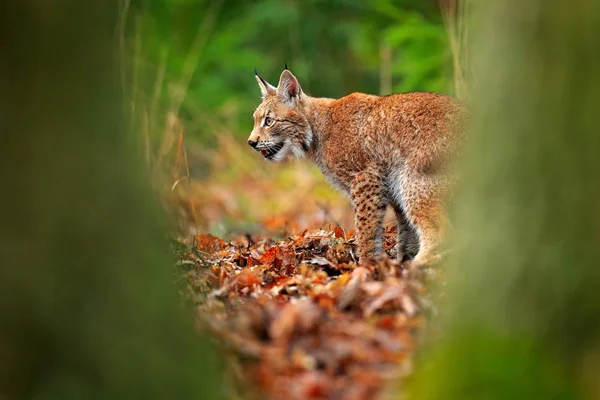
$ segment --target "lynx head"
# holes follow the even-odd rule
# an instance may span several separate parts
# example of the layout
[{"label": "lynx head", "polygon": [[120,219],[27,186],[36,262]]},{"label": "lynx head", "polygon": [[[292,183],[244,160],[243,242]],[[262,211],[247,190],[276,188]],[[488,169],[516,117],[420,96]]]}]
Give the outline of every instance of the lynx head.
[{"label": "lynx head", "polygon": [[286,65],[286,69],[282,73],[277,88],[262,79],[255,70],[255,76],[262,93],[262,102],[257,108],[253,115],[254,121],[254,126],[247,143],[260,153],[265,159],[273,161],[280,161],[290,154],[299,157],[303,157],[310,147],[312,140],[312,131],[304,111],[307,97],[303,92],[296,77],[288,70]]}]

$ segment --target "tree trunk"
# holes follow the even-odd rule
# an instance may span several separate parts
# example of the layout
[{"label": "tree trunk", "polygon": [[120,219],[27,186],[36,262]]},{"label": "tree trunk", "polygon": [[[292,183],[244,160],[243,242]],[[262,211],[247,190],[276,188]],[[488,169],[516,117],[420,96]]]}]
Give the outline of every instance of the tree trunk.
[{"label": "tree trunk", "polygon": [[477,86],[473,97],[474,125],[470,133],[457,215],[460,249],[448,264],[449,279],[442,333],[425,353],[421,369],[415,380],[411,399],[467,399],[600,398],[600,392],[600,115],[600,3],[596,1],[563,2],[556,0],[475,2],[473,61]]},{"label": "tree trunk", "polygon": [[124,130],[116,32],[118,8],[117,0],[91,1],[48,1],[20,0],[0,4],[0,85],[2,141],[0,148],[0,266],[0,398],[72,399],[194,398],[215,399],[219,383],[218,363],[206,341],[195,336],[179,305],[173,273],[156,202],[146,185],[135,138]]}]

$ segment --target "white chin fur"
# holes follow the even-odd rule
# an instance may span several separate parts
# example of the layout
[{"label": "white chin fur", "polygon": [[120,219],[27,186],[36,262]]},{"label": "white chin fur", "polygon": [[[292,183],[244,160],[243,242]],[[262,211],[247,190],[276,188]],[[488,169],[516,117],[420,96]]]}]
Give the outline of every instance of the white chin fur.
[{"label": "white chin fur", "polygon": [[291,144],[291,150],[295,157],[298,158],[303,158],[305,155],[305,153],[303,149],[295,145]]},{"label": "white chin fur", "polygon": [[299,147],[287,140],[286,140],[282,148],[270,161],[278,162],[288,158],[296,157],[297,158],[302,158],[305,156],[305,152]]},{"label": "white chin fur", "polygon": [[288,153],[289,151],[289,143],[286,141],[281,149],[270,161],[278,162],[279,161],[283,160]]}]

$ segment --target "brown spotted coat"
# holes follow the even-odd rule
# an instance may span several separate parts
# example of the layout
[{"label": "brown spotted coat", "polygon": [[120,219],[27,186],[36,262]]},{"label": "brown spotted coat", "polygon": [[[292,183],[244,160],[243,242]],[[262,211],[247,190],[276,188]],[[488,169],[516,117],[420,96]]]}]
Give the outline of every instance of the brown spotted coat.
[{"label": "brown spotted coat", "polygon": [[314,98],[305,94],[293,74],[287,68],[282,74],[277,89],[256,75],[264,99],[254,113],[254,127],[248,142],[267,159],[277,161],[291,155],[310,158],[331,182],[351,199],[354,210],[360,258],[362,262],[380,257],[382,250],[382,225],[386,208],[389,204],[396,213],[399,235],[398,258],[414,256],[413,265],[423,265],[440,259],[439,250],[449,225],[444,204],[456,180],[449,165],[455,158],[466,126],[466,111],[460,103],[451,97],[436,93],[420,92],[397,94],[383,97],[357,93],[338,99]]}]

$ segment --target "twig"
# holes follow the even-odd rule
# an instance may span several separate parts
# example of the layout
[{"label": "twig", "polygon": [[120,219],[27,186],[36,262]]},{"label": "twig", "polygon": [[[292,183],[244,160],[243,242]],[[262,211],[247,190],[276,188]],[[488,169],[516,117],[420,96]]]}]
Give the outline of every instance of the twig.
[{"label": "twig", "polygon": [[191,174],[190,173],[188,160],[187,153],[185,146],[183,143],[183,133],[184,132],[180,131],[180,137],[181,149],[183,153],[187,179],[188,181],[188,195],[191,209],[194,221],[194,228],[197,234],[199,233],[198,228],[197,216],[192,196]]}]

